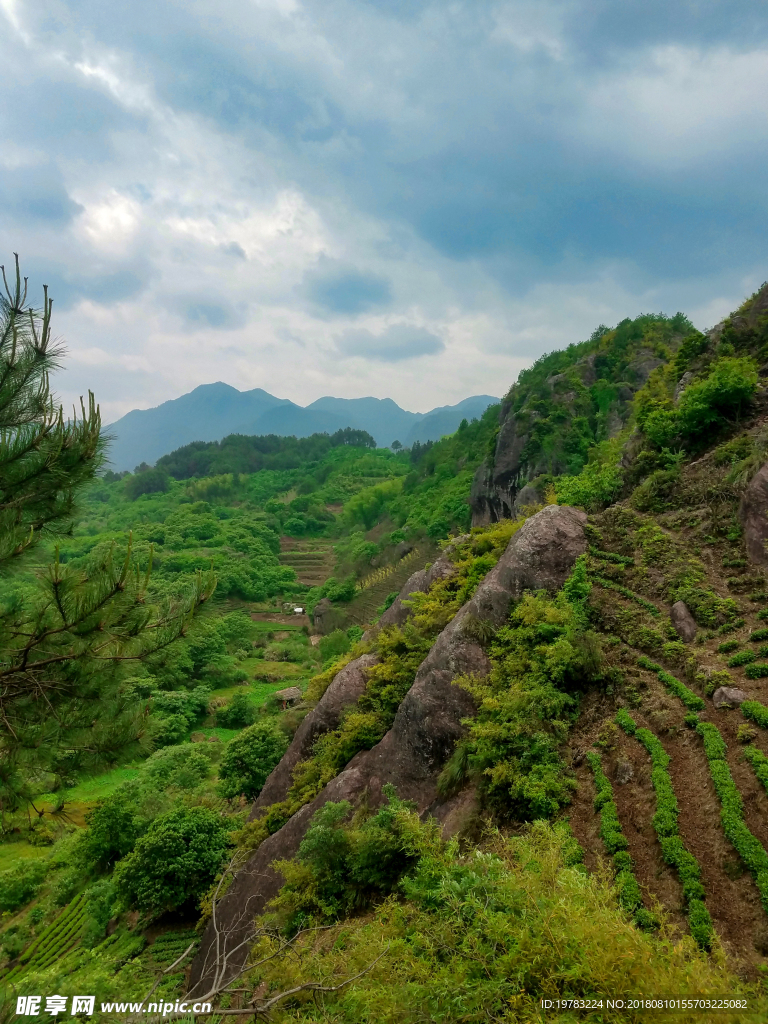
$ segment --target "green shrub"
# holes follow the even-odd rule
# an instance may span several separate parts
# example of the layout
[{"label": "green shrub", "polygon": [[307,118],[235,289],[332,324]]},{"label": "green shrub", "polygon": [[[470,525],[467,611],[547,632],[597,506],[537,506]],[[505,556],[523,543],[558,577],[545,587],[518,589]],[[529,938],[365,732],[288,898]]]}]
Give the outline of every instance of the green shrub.
[{"label": "green shrub", "polygon": [[319,647],[322,660],[324,664],[336,659],[351,649],[352,644],[346,632],[340,629],[337,629],[332,632],[322,637],[319,643]]},{"label": "green shrub", "polygon": [[705,701],[660,666],[643,655],[638,660],[638,665],[642,668],[655,672],[668,690],[674,694],[692,711],[702,711],[706,706]]},{"label": "green shrub", "polygon": [[768,628],[764,628],[755,630],[749,635],[749,640],[753,642],[758,642],[768,640]]},{"label": "green shrub", "polygon": [[192,789],[210,775],[211,763],[208,750],[197,745],[186,743],[178,745],[165,747],[152,754],[142,766],[142,781],[163,788]]},{"label": "green shrub", "polygon": [[762,663],[753,663],[746,666],[745,671],[746,677],[752,679],[763,678],[768,676],[768,664]]},{"label": "green shrub", "polygon": [[44,881],[49,869],[47,863],[43,860],[25,860],[12,867],[0,872],[0,912],[12,912],[27,904],[36,896]]},{"label": "green shrub", "polygon": [[81,944],[87,948],[91,948],[103,939],[108,924],[112,916],[112,910],[115,898],[114,886],[111,880],[103,879],[89,887],[84,894],[85,918],[82,929]]},{"label": "green shrub", "polygon": [[743,702],[741,706],[741,711],[744,716],[762,728],[768,729],[768,707],[757,701],[752,700]]},{"label": "green shrub", "polygon": [[757,748],[753,746],[747,746],[744,750],[744,755],[746,759],[751,765],[756,776],[766,790],[768,790],[768,758]]},{"label": "green shrub", "polygon": [[206,808],[196,807],[169,812],[155,819],[130,854],[117,864],[114,875],[115,888],[122,905],[158,916],[168,911],[193,907],[210,885],[219,869],[229,844],[227,825],[221,816]]},{"label": "green shrub", "polygon": [[252,724],[256,717],[256,708],[253,701],[246,692],[240,692],[235,694],[227,705],[217,710],[216,715],[217,725],[232,729],[239,729]]},{"label": "green shrub", "polygon": [[740,641],[733,639],[719,644],[717,649],[720,654],[725,654],[735,650],[740,646]]},{"label": "green shrub", "polygon": [[743,819],[743,802],[726,760],[727,747],[715,725],[699,721],[696,730],[702,738],[711,776],[721,803],[721,820],[725,834],[738,853],[745,866],[753,875],[764,907],[768,913],[768,854],[757,838],[749,830]]},{"label": "green shrub", "polygon": [[661,614],[658,608],[651,602],[627,588],[594,574],[592,577],[593,581],[602,587],[619,593],[627,599],[632,601],[645,609],[655,616],[659,616]]},{"label": "green shrub", "polygon": [[607,852],[613,855],[613,863],[616,871],[615,880],[618,900],[623,909],[634,916],[636,924],[643,928],[654,927],[659,922],[643,908],[642,892],[632,870],[632,860],[627,851],[628,843],[622,831],[610,781],[602,770],[600,756],[592,750],[586,754],[586,759],[593,773],[596,792],[594,807],[600,813],[601,823],[600,834]]},{"label": "green shrub", "polygon": [[260,722],[245,729],[227,744],[219,767],[220,791],[227,799],[243,795],[251,801],[259,794],[266,780],[287,749],[288,743],[286,736],[270,722]]},{"label": "green shrub", "polygon": [[754,662],[757,656],[754,652],[746,651],[741,651],[728,659],[727,663],[729,667],[739,667]]},{"label": "green shrub", "polygon": [[75,850],[75,860],[89,874],[105,872],[111,869],[115,863],[130,852],[146,826],[137,817],[135,811],[119,792],[114,794],[86,816],[87,828],[79,835]]},{"label": "green shrub", "polygon": [[[316,812],[301,844],[295,861],[276,862],[275,867],[286,877],[286,882],[272,906],[284,920],[286,929],[292,933],[310,921],[328,921],[347,915],[392,892],[404,874],[414,867],[418,859],[418,846],[412,842],[423,829],[411,805],[398,800],[392,785],[383,787],[386,804],[360,825],[348,824],[352,807],[346,800],[339,803],[328,802]],[[438,830],[428,826],[426,831],[434,843]]]}]

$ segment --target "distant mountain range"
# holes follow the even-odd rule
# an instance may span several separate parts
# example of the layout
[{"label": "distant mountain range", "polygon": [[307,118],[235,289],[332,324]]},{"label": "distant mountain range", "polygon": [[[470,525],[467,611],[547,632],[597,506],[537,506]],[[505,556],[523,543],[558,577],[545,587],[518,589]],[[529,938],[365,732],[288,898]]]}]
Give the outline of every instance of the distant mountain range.
[{"label": "distant mountain range", "polygon": [[358,399],[321,398],[304,408],[286,399],[279,399],[259,388],[244,392],[221,382],[198,386],[192,392],[148,410],[134,410],[106,428],[105,432],[113,437],[109,455],[112,468],[118,471],[132,470],[142,462],[153,464],[159,457],[191,442],[220,440],[229,434],[290,436],[305,437],[318,432],[332,433],[339,429],[351,427],[368,431],[380,447],[389,446],[397,439],[407,448],[417,441],[424,443],[454,432],[463,418],[479,417],[489,405],[500,400],[490,396],[472,396],[453,406],[438,407],[427,413],[413,413],[402,409],[391,399],[362,398]]}]

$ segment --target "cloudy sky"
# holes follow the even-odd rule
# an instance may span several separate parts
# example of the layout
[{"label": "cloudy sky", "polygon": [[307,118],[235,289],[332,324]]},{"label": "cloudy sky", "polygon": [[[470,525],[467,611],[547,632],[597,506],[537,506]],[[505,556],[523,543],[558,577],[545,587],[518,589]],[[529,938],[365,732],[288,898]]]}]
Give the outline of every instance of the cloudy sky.
[{"label": "cloudy sky", "polygon": [[18,250],[36,295],[46,281],[55,300],[55,329],[69,347],[67,367],[55,382],[65,401],[92,387],[108,423],[134,407],[148,407],[217,379],[244,390],[258,386],[303,405],[323,395],[389,397],[418,412],[477,393],[502,395],[521,368],[544,352],[587,337],[596,326],[648,311],[687,312],[701,329],[711,326],[767,278],[768,12],[753,0],[498,0],[0,0],[3,79],[0,161],[0,252],[7,267]]}]

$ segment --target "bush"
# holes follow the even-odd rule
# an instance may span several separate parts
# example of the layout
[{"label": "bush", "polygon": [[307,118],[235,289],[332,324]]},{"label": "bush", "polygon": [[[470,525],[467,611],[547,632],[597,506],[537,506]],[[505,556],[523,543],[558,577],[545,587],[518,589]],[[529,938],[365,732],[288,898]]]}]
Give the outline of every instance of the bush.
[{"label": "bush", "polygon": [[117,864],[114,876],[116,891],[123,906],[157,915],[182,908],[191,910],[213,881],[220,867],[230,841],[226,824],[219,815],[206,808],[197,807],[170,812],[157,818],[138,841],[133,851]]},{"label": "bush", "polygon": [[638,660],[638,665],[642,668],[655,672],[670,692],[679,698],[686,707],[693,711],[702,711],[706,706],[705,701],[673,676],[665,671],[661,666],[653,662],[645,656],[641,656]]},{"label": "bush", "polygon": [[757,656],[754,652],[748,651],[741,651],[728,659],[727,663],[729,667],[739,667],[755,661]]},{"label": "bush", "polygon": [[418,861],[418,852],[412,840],[422,828],[411,805],[399,800],[392,786],[383,787],[387,803],[359,826],[346,823],[351,814],[351,806],[347,801],[327,803],[316,812],[300,846],[297,858],[298,864],[282,861],[274,866],[285,875],[286,884],[272,905],[287,918],[287,930],[292,933],[309,920],[331,920],[348,914],[393,891],[399,881]]},{"label": "bush", "polygon": [[252,700],[247,693],[241,692],[235,694],[227,705],[216,712],[217,725],[225,728],[236,729],[251,725],[256,717],[256,709]]},{"label": "bush", "polygon": [[266,780],[287,749],[288,743],[286,736],[270,722],[260,722],[249,727],[227,744],[219,767],[220,791],[226,798],[232,798],[242,795],[251,800],[258,796]]},{"label": "bush", "polygon": [[186,743],[175,746],[169,746],[154,753],[144,764],[142,774],[143,779],[162,789],[167,788],[192,789],[210,775],[210,760],[206,751],[196,746]]},{"label": "bush", "polygon": [[78,837],[75,849],[75,859],[88,874],[105,872],[111,869],[116,862],[132,851],[145,826],[137,819],[133,809],[125,804],[120,794],[116,793],[86,816],[87,827]]},{"label": "bush", "polygon": [[768,729],[768,707],[757,701],[745,701],[741,706],[742,715],[749,719],[762,728]]},{"label": "bush", "polygon": [[768,664],[762,663],[753,663],[746,666],[745,671],[746,677],[752,679],[763,678],[768,676]]},{"label": "bush", "polygon": [[347,633],[338,629],[327,635],[322,637],[319,643],[319,647],[322,660],[324,664],[336,659],[349,651],[352,645]]},{"label": "bush", "polygon": [[0,912],[11,912],[15,911],[29,902],[36,896],[48,872],[48,866],[44,860],[25,860],[11,868],[0,872]]}]

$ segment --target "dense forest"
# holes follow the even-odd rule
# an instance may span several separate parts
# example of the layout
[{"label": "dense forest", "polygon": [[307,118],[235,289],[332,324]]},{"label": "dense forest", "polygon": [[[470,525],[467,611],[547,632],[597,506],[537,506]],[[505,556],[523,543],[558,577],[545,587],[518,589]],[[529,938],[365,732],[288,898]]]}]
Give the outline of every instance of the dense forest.
[{"label": "dense forest", "polygon": [[[131,474],[103,473],[104,442],[94,401],[68,423],[53,405],[47,379],[60,357],[50,340],[50,310],[29,316],[20,282],[3,301],[0,349],[1,630],[0,701],[0,975],[4,1020],[15,1016],[18,997],[54,995],[94,995],[97,1019],[271,1019],[278,1022],[646,1021],[639,998],[730,999],[716,1019],[755,1022],[768,1015],[768,407],[768,287],[707,335],[682,316],[642,315],[543,358],[521,374],[502,403],[438,442],[390,451],[357,430],[306,438],[240,437],[186,446]],[[654,1009],[656,1021],[705,1021],[709,1009]],[[192,1014],[184,994],[213,1008]]]}]

